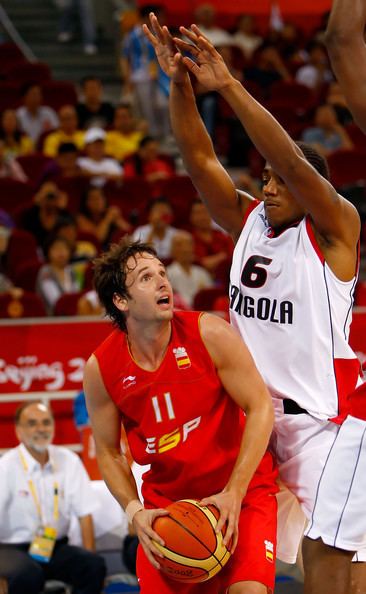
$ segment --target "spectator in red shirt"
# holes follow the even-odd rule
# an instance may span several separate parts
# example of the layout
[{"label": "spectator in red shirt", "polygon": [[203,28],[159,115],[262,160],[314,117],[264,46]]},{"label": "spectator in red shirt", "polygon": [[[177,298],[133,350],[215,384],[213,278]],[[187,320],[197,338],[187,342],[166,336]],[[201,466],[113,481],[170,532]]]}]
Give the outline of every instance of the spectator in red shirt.
[{"label": "spectator in red shirt", "polygon": [[230,269],[233,250],[233,242],[230,236],[216,228],[205,205],[201,200],[197,199],[192,204],[190,216],[191,230],[194,240],[196,262],[205,268],[215,277],[218,270],[225,266],[224,262],[227,262],[227,270]]},{"label": "spectator in red shirt", "polygon": [[163,193],[159,182],[173,176],[175,172],[172,164],[167,160],[159,155],[159,144],[152,136],[146,136],[140,140],[138,151],[133,155],[125,160],[124,165],[124,169],[125,179],[138,176],[142,177],[153,185],[152,191],[153,197],[157,197]]}]

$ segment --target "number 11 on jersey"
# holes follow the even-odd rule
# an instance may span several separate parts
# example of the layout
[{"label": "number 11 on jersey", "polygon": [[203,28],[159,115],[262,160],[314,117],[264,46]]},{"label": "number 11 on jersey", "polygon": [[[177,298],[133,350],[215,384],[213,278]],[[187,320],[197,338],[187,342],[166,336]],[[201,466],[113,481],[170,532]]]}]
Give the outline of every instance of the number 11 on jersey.
[{"label": "number 11 on jersey", "polygon": [[158,396],[152,397],[152,404],[156,419],[156,422],[159,423],[163,422],[163,416],[166,410],[167,415],[169,420],[175,419],[175,415],[171,398],[171,394],[168,392],[164,393],[165,409],[161,409]]}]

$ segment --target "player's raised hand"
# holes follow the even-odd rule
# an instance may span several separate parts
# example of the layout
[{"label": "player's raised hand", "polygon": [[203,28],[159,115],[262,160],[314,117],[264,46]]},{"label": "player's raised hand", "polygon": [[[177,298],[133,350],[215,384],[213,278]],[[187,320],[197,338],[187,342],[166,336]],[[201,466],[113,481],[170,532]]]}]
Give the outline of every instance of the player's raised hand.
[{"label": "player's raised hand", "polygon": [[239,517],[241,508],[242,498],[235,490],[227,490],[203,499],[199,503],[202,505],[206,506],[210,504],[214,505],[220,510],[220,517],[217,524],[216,531],[217,533],[221,531],[225,524],[227,524],[224,540],[224,544],[226,547],[232,538],[232,544],[229,552],[234,553],[238,540],[238,531]]},{"label": "player's raised hand", "polygon": [[181,26],[179,31],[191,41],[187,42],[177,37],[172,38],[174,43],[181,51],[190,53],[194,58],[194,60],[186,56],[182,60],[187,69],[191,72],[204,87],[210,90],[220,90],[229,84],[234,80],[227,67],[222,57],[217,51],[212,44],[201,32],[197,26],[193,24],[190,29]]},{"label": "player's raised hand", "polygon": [[187,70],[182,60],[182,56],[175,45],[172,37],[166,25],[162,27],[154,13],[149,14],[151,30],[147,25],[143,24],[143,31],[145,35],[153,45],[160,66],[165,73],[175,82],[183,82],[187,76]]},{"label": "player's raised hand", "polygon": [[134,514],[133,520],[133,526],[139,539],[139,541],[147,557],[151,563],[156,569],[160,569],[160,567],[154,556],[163,557],[162,553],[154,546],[153,539],[164,547],[164,540],[153,530],[152,525],[155,519],[160,516],[167,515],[167,511],[163,509],[143,509]]}]

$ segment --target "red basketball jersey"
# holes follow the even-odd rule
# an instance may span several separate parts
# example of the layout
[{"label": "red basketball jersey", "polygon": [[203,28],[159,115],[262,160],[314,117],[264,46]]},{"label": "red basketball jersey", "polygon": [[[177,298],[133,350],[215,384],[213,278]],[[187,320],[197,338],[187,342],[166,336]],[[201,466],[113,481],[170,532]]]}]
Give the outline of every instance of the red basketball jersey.
[{"label": "red basketball jersey", "polygon": [[[171,337],[164,359],[156,371],[148,371],[140,367],[132,358],[125,334],[116,329],[95,351],[104,383],[109,395],[121,411],[124,426],[133,458],[141,465],[151,464],[151,468],[143,477],[143,495],[146,506],[158,507],[167,505],[171,501],[186,498],[200,499],[220,491],[227,482],[238,454],[245,420],[242,411],[223,389],[215,368],[200,335],[199,326],[200,312],[174,312]],[[252,481],[251,486],[272,479],[272,459],[265,458],[261,465],[266,465]]]}]

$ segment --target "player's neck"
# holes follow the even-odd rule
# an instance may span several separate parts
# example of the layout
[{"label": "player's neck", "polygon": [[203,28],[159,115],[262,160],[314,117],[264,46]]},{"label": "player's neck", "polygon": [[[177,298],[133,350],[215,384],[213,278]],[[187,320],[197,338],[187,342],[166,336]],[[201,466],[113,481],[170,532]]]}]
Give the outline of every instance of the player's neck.
[{"label": "player's neck", "polygon": [[171,336],[171,322],[165,322],[163,323],[146,326],[142,329],[135,328],[128,332],[127,338],[130,352],[132,357],[137,365],[148,371],[153,371],[157,369],[163,361]]}]

